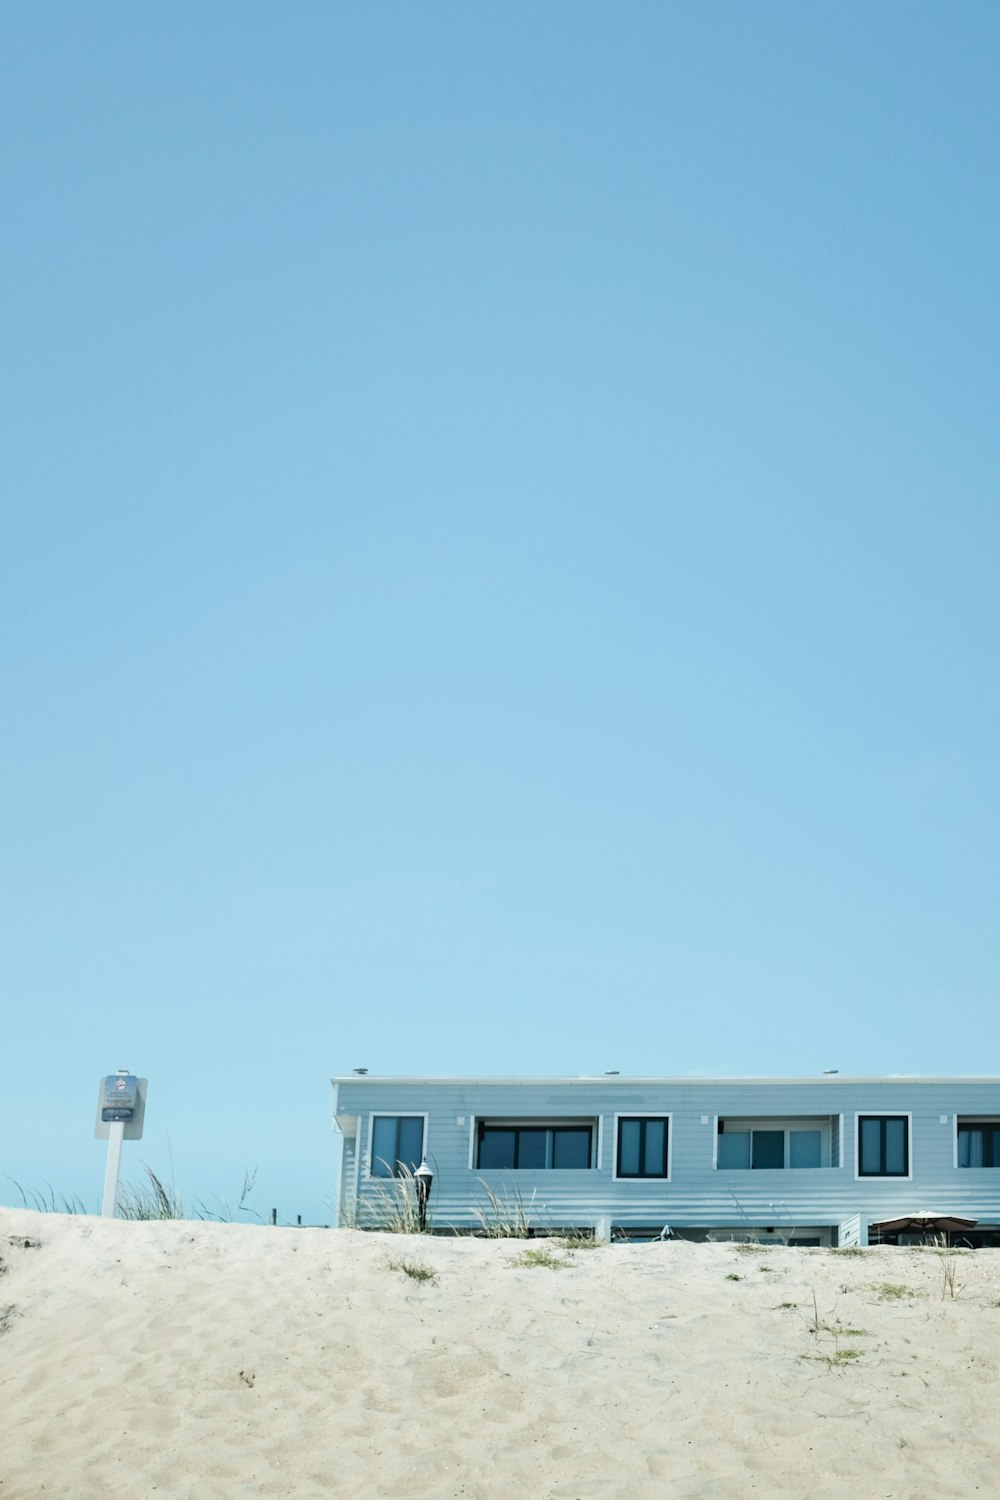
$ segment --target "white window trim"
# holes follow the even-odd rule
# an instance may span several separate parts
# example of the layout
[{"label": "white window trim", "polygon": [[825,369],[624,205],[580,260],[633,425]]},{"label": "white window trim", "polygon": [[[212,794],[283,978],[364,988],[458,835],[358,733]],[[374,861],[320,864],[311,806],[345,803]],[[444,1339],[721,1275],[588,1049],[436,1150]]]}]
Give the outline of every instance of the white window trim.
[{"label": "white window trim", "polygon": [[363,1157],[366,1162],[367,1158],[359,1147],[359,1142],[356,1134],[355,1141],[355,1148],[353,1168],[353,1189],[354,1205],[356,1209],[360,1198],[361,1176]]},{"label": "white window trim", "polygon": [[[914,1141],[913,1136],[913,1111],[888,1110],[871,1108],[854,1111],[853,1156],[854,1180],[860,1182],[894,1182],[911,1181],[913,1176]],[[908,1121],[907,1138],[907,1174],[860,1174],[860,1134],[859,1123],[862,1118],[904,1118]]]},{"label": "white window trim", "polygon": [[[479,1114],[470,1116],[469,1139],[469,1170],[477,1172],[504,1172],[527,1171],[547,1172],[564,1170],[576,1173],[582,1170],[599,1171],[603,1145],[603,1117],[599,1115],[548,1116],[535,1114],[528,1116],[509,1116],[490,1114]],[[478,1128],[480,1124],[490,1127],[533,1128],[586,1127],[592,1130],[592,1163],[589,1169],[571,1168],[481,1168],[476,1165],[476,1149]]]},{"label": "white window trim", "polygon": [[[660,1110],[645,1111],[637,1110],[624,1110],[613,1113],[612,1149],[612,1181],[618,1181],[630,1184],[648,1184],[671,1181],[672,1176],[672,1157],[674,1141],[673,1113]],[[618,1165],[618,1123],[620,1119],[662,1119],[667,1121],[667,1173],[665,1177],[653,1176],[619,1176],[617,1169]]]},{"label": "white window trim", "polygon": [[[827,1171],[831,1169],[834,1136],[839,1122],[842,1126],[842,1116],[830,1115],[807,1115],[746,1116],[734,1114],[716,1116],[713,1150],[713,1170],[729,1171],[755,1170],[751,1168],[718,1168],[719,1121],[735,1122],[740,1131],[781,1131],[785,1137],[785,1162],[781,1168],[755,1169],[787,1172],[804,1170]],[[824,1166],[807,1168],[794,1168],[790,1167],[791,1135],[794,1131],[804,1129],[817,1131],[820,1135],[820,1153],[828,1158]]]},{"label": "white window trim", "polygon": [[842,1113],[759,1116],[751,1116],[729,1113],[711,1117],[712,1138],[711,1167],[713,1171],[729,1171],[754,1170],[750,1168],[718,1168],[719,1121],[736,1122],[745,1130],[782,1130],[786,1137],[785,1148],[787,1157],[790,1152],[790,1133],[797,1129],[817,1129],[821,1138],[821,1156],[824,1152],[829,1158],[825,1166],[793,1169],[788,1164],[780,1168],[756,1170],[789,1171],[819,1171],[840,1170],[832,1166],[835,1142],[841,1166],[844,1160],[843,1143],[844,1117]]},{"label": "white window trim", "polygon": [[363,1167],[365,1180],[381,1182],[399,1180],[395,1178],[375,1177],[371,1170],[374,1127],[375,1120],[383,1118],[399,1119],[404,1118],[420,1118],[423,1122],[422,1145],[422,1161],[428,1157],[429,1116],[428,1112],[397,1110],[380,1110],[370,1113],[368,1122],[367,1141]]}]

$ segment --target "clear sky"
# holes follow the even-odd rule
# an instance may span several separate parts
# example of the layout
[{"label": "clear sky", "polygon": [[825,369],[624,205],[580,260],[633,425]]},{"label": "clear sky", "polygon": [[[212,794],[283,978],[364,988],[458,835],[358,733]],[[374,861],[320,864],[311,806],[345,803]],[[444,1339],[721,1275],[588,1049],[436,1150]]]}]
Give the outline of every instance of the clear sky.
[{"label": "clear sky", "polygon": [[123,1066],[150,1078],[145,1140],[125,1148],[127,1177],[147,1161],[190,1201],[237,1197],[245,1166],[261,1169],[254,1205],[323,1222],[331,1188],[330,1075],[352,1069],[445,1074],[999,1072],[998,351],[1000,347],[1000,8],[990,3],[404,3],[8,3],[0,9],[3,178],[0,601],[0,977],[3,1006],[0,1201],[20,1202],[15,1181],[99,1202],[104,1148],[92,1139],[98,1077]]}]

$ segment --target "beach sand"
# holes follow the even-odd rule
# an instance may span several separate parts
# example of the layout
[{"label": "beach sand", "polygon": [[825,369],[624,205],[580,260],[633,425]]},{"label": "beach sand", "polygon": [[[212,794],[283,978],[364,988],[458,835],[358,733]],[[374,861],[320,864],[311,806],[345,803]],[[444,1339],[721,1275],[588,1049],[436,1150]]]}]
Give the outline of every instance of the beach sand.
[{"label": "beach sand", "polygon": [[[931,1251],[879,1249],[864,1254],[674,1243],[563,1251],[548,1243],[414,1237],[175,1221],[138,1224],[0,1209],[0,1500],[155,1496],[159,1500],[348,1497],[400,1500],[608,1500],[612,1497],[856,1496],[916,1500],[1000,1490],[1000,1251],[965,1253],[946,1263]],[[555,1253],[562,1268],[518,1264],[525,1251]],[[436,1273],[422,1282],[399,1268],[404,1261]]]}]

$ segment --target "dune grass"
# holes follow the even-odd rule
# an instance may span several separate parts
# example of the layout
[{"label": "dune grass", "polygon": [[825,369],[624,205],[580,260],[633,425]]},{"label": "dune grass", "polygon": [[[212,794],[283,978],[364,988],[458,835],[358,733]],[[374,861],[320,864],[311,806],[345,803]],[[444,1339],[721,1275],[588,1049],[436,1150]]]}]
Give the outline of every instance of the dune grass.
[{"label": "dune grass", "polygon": [[385,1261],[386,1269],[399,1272],[411,1279],[421,1284],[432,1283],[437,1280],[437,1273],[435,1269],[427,1264],[408,1257],[390,1257]]},{"label": "dune grass", "polygon": [[871,1288],[883,1301],[892,1301],[918,1297],[920,1292],[904,1284],[889,1282],[873,1284]]},{"label": "dune grass", "polygon": [[552,1250],[545,1248],[531,1248],[523,1251],[520,1255],[510,1262],[513,1266],[524,1267],[544,1267],[554,1270],[565,1269],[571,1265],[571,1261],[561,1256],[556,1255]]},{"label": "dune grass", "polygon": [[365,1230],[404,1235],[414,1235],[427,1232],[430,1226],[429,1214],[422,1226],[415,1173],[404,1165],[400,1165],[395,1176],[376,1179],[370,1194],[359,1203],[354,1223],[349,1226]]},{"label": "dune grass", "polygon": [[476,1233],[485,1238],[521,1239],[528,1238],[539,1226],[533,1219],[535,1194],[525,1203],[518,1187],[512,1186],[499,1193],[482,1180],[478,1179],[486,1200],[485,1204],[477,1206],[475,1212],[481,1228]]},{"label": "dune grass", "polygon": [[142,1164],[148,1181],[140,1186],[128,1183],[120,1184],[117,1202],[117,1213],[123,1219],[133,1221],[170,1220],[184,1217],[182,1200],[174,1187],[165,1185],[159,1176],[146,1164]]},{"label": "dune grass", "polygon": [[46,1182],[44,1192],[30,1187],[26,1188],[13,1177],[6,1178],[16,1187],[22,1201],[24,1208],[45,1213],[58,1213],[78,1215],[88,1213],[85,1204],[75,1195],[68,1197],[61,1195],[57,1198],[52,1186]]}]

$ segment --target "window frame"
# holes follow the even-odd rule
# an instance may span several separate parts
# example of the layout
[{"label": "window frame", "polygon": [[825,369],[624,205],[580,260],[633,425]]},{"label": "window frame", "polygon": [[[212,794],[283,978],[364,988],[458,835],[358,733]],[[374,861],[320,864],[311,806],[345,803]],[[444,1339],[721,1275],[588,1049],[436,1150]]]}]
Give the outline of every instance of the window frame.
[{"label": "window frame", "polygon": [[[471,1129],[471,1170],[478,1172],[571,1172],[594,1171],[599,1169],[601,1141],[599,1116],[551,1117],[506,1117],[486,1115],[473,1117]],[[590,1140],[587,1167],[557,1167],[547,1163],[554,1152],[554,1138],[546,1142],[546,1164],[540,1166],[494,1165],[482,1166],[480,1161],[483,1136],[487,1130],[515,1132],[544,1130],[551,1136],[556,1130],[585,1130],[589,1132]],[[518,1151],[515,1143],[515,1157]]]},{"label": "window frame", "polygon": [[[673,1112],[625,1110],[613,1114],[612,1151],[612,1180],[632,1183],[643,1182],[669,1182],[672,1176]],[[666,1174],[624,1174],[619,1171],[620,1149],[620,1123],[624,1120],[661,1120],[665,1122],[667,1139],[666,1160]]]},{"label": "window frame", "polygon": [[[422,1123],[421,1143],[422,1147],[420,1158],[417,1164],[426,1159],[428,1152],[428,1139],[429,1117],[428,1112],[414,1111],[381,1111],[374,1111],[369,1115],[367,1149],[365,1157],[365,1172],[366,1180],[388,1182],[401,1180],[404,1174],[394,1169],[387,1174],[377,1173],[373,1170],[375,1159],[373,1155],[374,1144],[375,1122],[380,1119],[394,1119],[397,1123],[396,1143],[398,1149],[398,1121],[405,1119],[420,1119]],[[397,1152],[396,1161],[400,1160]]]},{"label": "window frame", "polygon": [[[819,1116],[801,1115],[747,1116],[735,1114],[716,1114],[713,1120],[712,1169],[721,1172],[794,1172],[835,1170],[833,1163],[834,1149],[842,1159],[842,1149],[839,1133],[842,1129],[842,1117],[833,1114]],[[780,1166],[758,1167],[753,1166],[753,1137],[755,1133],[783,1135],[783,1159]],[[791,1160],[791,1136],[797,1133],[819,1134],[819,1165],[806,1167],[793,1166]],[[749,1134],[749,1160],[746,1166],[721,1166],[719,1162],[719,1142],[727,1135]],[[733,1128],[721,1130],[722,1125]]]},{"label": "window frame", "polygon": [[959,1160],[959,1135],[964,1130],[990,1130],[1000,1136],[1000,1117],[976,1116],[957,1116],[955,1127],[955,1170],[983,1171],[1000,1169],[1000,1142],[991,1139],[988,1154],[984,1147],[983,1155],[989,1154],[992,1159],[977,1166],[963,1166]]},{"label": "window frame", "polygon": [[[889,1179],[897,1181],[912,1180],[913,1164],[913,1144],[912,1111],[878,1111],[866,1110],[855,1112],[855,1139],[854,1162],[855,1180],[860,1181],[883,1180]],[[884,1124],[893,1119],[902,1119],[905,1124],[905,1139],[906,1169],[903,1173],[881,1171],[875,1172],[862,1172],[861,1167],[862,1137],[861,1130],[861,1121],[876,1120]],[[884,1159],[885,1153],[884,1130],[880,1149],[880,1158]]]}]

